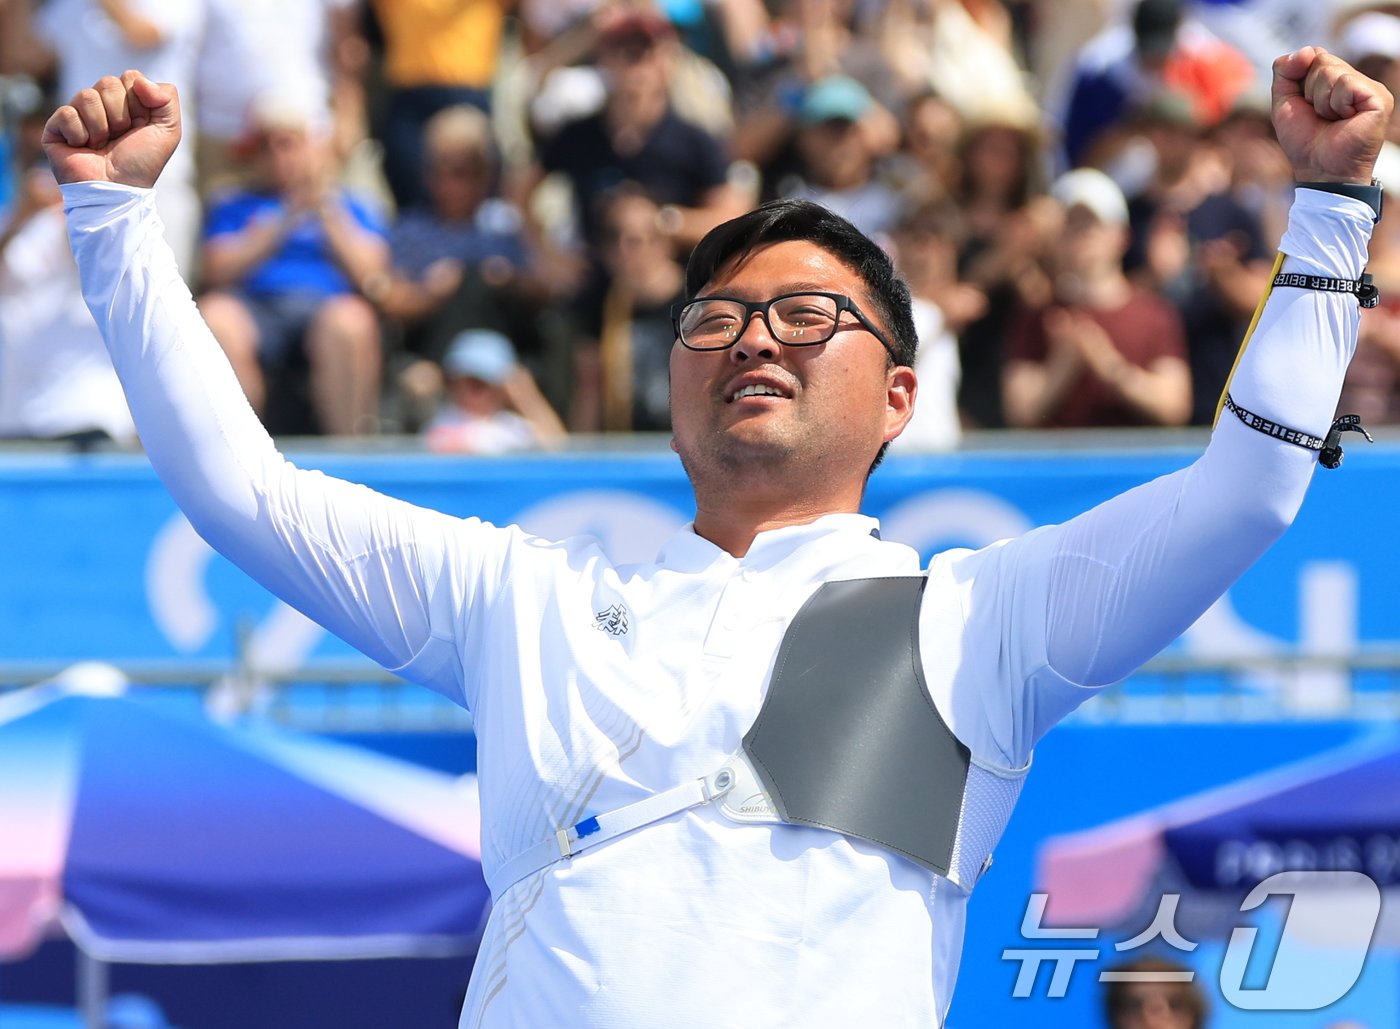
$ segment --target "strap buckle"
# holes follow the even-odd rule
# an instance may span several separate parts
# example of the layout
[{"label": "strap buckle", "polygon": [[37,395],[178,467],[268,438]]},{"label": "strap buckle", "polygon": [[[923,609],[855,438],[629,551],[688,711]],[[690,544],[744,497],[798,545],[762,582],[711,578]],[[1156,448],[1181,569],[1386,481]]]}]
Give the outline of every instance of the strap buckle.
[{"label": "strap buckle", "polygon": [[1325,467],[1331,469],[1339,467],[1344,459],[1340,439],[1343,432],[1358,432],[1364,436],[1368,442],[1375,442],[1370,433],[1361,425],[1359,416],[1353,414],[1338,417],[1332,424],[1320,452],[1319,461]]},{"label": "strap buckle", "polygon": [[1335,469],[1342,464],[1343,454],[1340,440],[1342,432],[1359,432],[1370,442],[1374,442],[1373,438],[1361,424],[1359,415],[1339,415],[1332,423],[1324,440],[1272,421],[1239,406],[1227,391],[1224,398],[1224,407],[1233,413],[1248,427],[1264,434],[1304,448],[1319,452],[1319,462],[1324,468]]}]

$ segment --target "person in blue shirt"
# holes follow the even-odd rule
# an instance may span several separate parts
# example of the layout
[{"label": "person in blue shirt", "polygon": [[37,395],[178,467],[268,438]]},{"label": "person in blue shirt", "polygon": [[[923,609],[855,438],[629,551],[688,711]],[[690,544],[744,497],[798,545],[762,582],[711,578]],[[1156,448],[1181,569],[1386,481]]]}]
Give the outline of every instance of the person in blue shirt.
[{"label": "person in blue shirt", "polygon": [[390,257],[382,223],[370,206],[337,187],[327,119],[295,92],[271,92],[254,104],[257,185],[214,197],[209,204],[200,264],[205,291],[199,300],[200,309],[226,353],[253,408],[266,417],[271,384],[306,369],[314,428],[334,436],[371,432],[376,424],[381,380],[381,335],[376,310],[359,292],[360,285],[383,273]]},{"label": "person in blue shirt", "polygon": [[488,115],[468,105],[454,105],[436,113],[425,123],[423,180],[429,203],[400,210],[388,234],[391,269],[362,282],[361,289],[389,323],[389,379],[402,408],[396,412],[410,427],[422,423],[442,398],[444,385],[441,363],[456,335],[468,328],[494,328],[511,338],[529,357],[538,352],[538,319],[549,298],[549,285],[539,273],[517,208],[497,194],[501,168]]}]

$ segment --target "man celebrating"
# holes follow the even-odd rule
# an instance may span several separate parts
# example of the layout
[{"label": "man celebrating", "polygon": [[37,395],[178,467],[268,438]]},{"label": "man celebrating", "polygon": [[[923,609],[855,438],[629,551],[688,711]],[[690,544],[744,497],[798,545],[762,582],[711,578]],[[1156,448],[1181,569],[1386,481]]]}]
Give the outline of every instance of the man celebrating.
[{"label": "man celebrating", "polygon": [[874,521],[857,513],[868,472],[909,420],[916,391],[910,297],[882,251],[840,218],[800,200],[767,205],[713,230],[692,256],[671,359],[674,444],[695,487],[696,517],[646,566],[615,566],[590,538],[548,543],[519,531],[426,511],[288,464],[261,428],[180,281],[153,212],[150,189],[180,136],[176,92],[132,72],[102,80],[56,112],[45,130],[89,304],[102,328],[152,462],[195,528],[257,580],[388,667],[471,708],[478,734],[484,868],[495,900],[462,1015],[461,1026],[939,1025],[946,1013],[957,968],[967,899],[1009,815],[1038,737],[1099,687],[1124,677],[1188,626],[1289,524],[1304,496],[1355,340],[1372,206],[1367,183],[1393,103],[1386,90],[1311,46],[1275,63],[1275,125],[1299,180],[1282,270],[1231,385],[1231,405],[1199,461],[1068,521],[981,550],[940,553],[924,568],[913,549],[881,540]]}]

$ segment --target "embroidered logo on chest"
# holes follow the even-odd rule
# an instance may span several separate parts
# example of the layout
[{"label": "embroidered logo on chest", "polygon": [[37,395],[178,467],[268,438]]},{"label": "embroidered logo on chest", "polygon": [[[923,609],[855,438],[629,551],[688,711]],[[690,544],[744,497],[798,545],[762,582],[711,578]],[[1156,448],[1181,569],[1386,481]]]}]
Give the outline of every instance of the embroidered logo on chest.
[{"label": "embroidered logo on chest", "polygon": [[596,613],[595,618],[595,627],[615,637],[626,635],[629,629],[629,622],[627,609],[622,604],[615,604],[607,609]]}]

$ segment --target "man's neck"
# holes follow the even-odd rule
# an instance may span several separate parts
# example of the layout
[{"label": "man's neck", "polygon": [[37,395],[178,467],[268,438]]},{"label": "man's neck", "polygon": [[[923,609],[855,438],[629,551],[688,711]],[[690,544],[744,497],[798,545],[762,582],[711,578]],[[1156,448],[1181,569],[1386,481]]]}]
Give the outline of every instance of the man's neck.
[{"label": "man's neck", "polygon": [[787,498],[780,502],[754,503],[753,498],[741,496],[741,487],[737,486],[708,502],[697,497],[697,508],[694,524],[695,533],[738,559],[746,555],[759,533],[776,529],[809,524],[829,514],[853,514],[859,512],[860,495],[839,500],[824,497],[820,500]]},{"label": "man's neck", "polygon": [[661,120],[666,112],[669,100],[663,92],[653,95],[617,93],[611,95],[604,110],[604,121],[614,138],[620,135],[628,137],[627,143],[635,142],[630,137],[644,138]]},{"label": "man's neck", "polygon": [[1097,310],[1115,310],[1127,303],[1131,290],[1131,285],[1119,268],[1107,268],[1079,277],[1075,285],[1073,303]]}]

